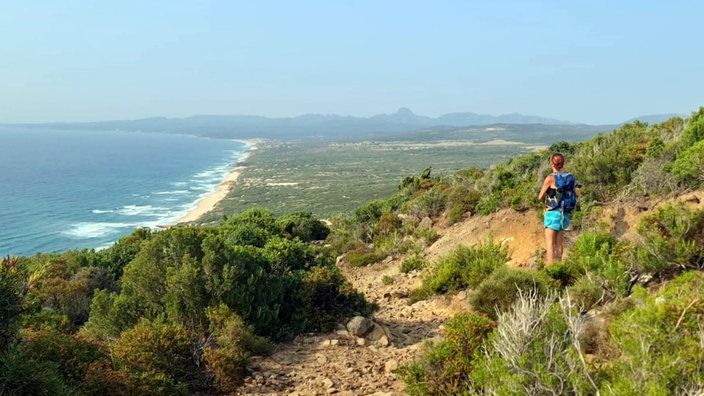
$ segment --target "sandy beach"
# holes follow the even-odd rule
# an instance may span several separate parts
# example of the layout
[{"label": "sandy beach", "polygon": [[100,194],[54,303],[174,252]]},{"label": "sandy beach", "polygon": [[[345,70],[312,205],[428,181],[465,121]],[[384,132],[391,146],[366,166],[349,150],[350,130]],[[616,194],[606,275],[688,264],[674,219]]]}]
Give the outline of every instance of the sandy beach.
[{"label": "sandy beach", "polygon": [[195,207],[190,210],[174,224],[180,224],[189,223],[195,221],[202,216],[215,208],[218,203],[227,196],[228,192],[236,185],[238,179],[246,168],[246,166],[241,165],[253,152],[257,150],[256,141],[252,140],[240,140],[247,144],[249,148],[244,154],[243,159],[230,172],[216,188],[214,191],[202,197],[195,202]]}]

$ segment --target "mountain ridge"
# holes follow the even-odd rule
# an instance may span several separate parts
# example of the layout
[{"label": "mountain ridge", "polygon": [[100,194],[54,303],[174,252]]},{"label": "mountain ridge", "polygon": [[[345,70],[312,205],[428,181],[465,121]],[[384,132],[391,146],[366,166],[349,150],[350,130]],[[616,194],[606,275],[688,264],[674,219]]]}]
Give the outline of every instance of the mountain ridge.
[{"label": "mountain ridge", "polygon": [[[474,126],[489,126],[499,124],[589,126],[610,129],[619,125],[593,125],[546,117],[513,113],[497,115],[481,114],[470,112],[454,112],[435,117],[419,115],[405,107],[401,107],[395,113],[361,117],[330,114],[305,114],[293,117],[270,117],[255,115],[233,115],[199,114],[181,118],[171,118],[159,116],[130,120],[115,120],[84,122],[15,123],[0,123],[0,125],[25,128],[69,129],[88,130],[124,130],[150,132],[183,133],[222,138],[252,138],[295,139],[309,137],[335,138],[365,134],[383,134],[415,131],[430,128],[454,128]],[[639,120],[650,123],[661,122],[671,118],[672,114],[664,115],[647,115],[633,118],[623,123]]]}]

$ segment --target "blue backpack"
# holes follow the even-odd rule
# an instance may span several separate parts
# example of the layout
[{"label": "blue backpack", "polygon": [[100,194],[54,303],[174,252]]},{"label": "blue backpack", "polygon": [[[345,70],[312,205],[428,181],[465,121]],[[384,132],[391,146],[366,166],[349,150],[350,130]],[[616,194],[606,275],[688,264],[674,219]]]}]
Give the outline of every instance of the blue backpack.
[{"label": "blue backpack", "polygon": [[577,202],[577,196],[575,192],[576,181],[574,176],[568,172],[562,172],[558,173],[554,173],[556,189],[557,191],[554,197],[546,198],[546,205],[553,209],[557,209],[564,213],[569,213],[575,209]]}]

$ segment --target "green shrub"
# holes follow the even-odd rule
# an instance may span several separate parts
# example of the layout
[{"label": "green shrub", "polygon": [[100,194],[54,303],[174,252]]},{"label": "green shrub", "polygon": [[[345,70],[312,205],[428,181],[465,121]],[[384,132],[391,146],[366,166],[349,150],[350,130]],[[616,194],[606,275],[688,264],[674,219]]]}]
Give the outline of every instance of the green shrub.
[{"label": "green shrub", "polygon": [[585,312],[602,301],[605,296],[605,291],[602,287],[601,283],[596,279],[588,275],[580,278],[571,286],[566,290],[570,298],[573,303],[581,312]]},{"label": "green shrub", "polygon": [[693,188],[698,188],[704,180],[704,141],[699,141],[683,152],[679,154],[672,165],[671,171],[682,181]]},{"label": "green shrub", "polygon": [[590,272],[598,272],[602,267],[604,262],[613,254],[617,241],[611,234],[591,231],[586,231],[581,233],[575,242],[572,248],[569,256],[565,261],[567,266],[571,267],[571,271],[583,274]]},{"label": "green shrub", "polygon": [[399,374],[406,384],[408,393],[412,395],[462,395],[469,394],[470,375],[475,357],[484,340],[494,327],[495,323],[483,316],[463,313],[457,315],[448,322],[442,333],[443,339],[436,345],[430,347],[420,361],[416,361],[404,366],[399,369]]},{"label": "green shrub", "polygon": [[368,249],[363,250],[352,250],[347,252],[345,256],[345,260],[353,266],[358,267],[366,266],[383,260],[387,255],[374,250]]},{"label": "green shrub", "polygon": [[549,277],[558,283],[559,287],[566,287],[574,283],[576,279],[577,279],[584,274],[574,265],[570,265],[565,261],[556,261],[551,266],[542,268],[542,271]]},{"label": "green shrub", "polygon": [[15,337],[20,317],[24,310],[23,303],[24,298],[27,291],[27,287],[24,275],[18,267],[19,259],[8,256],[0,260],[0,354],[8,346]]},{"label": "green shrub", "polygon": [[188,376],[198,371],[192,358],[191,347],[191,337],[183,326],[178,325],[160,324],[143,320],[133,328],[122,333],[120,337],[112,346],[112,353],[118,364],[125,369],[135,373],[163,374],[174,383],[181,382],[186,383]]},{"label": "green shrub", "polygon": [[577,179],[584,185],[582,199],[588,200],[609,201],[614,198],[619,191],[631,182],[633,174],[646,157],[648,141],[657,136],[657,129],[649,128],[646,123],[636,121],[622,126],[608,135],[600,135],[579,145],[579,149],[572,160],[571,165]]},{"label": "green shrub", "polygon": [[486,279],[480,283],[475,292],[470,299],[470,303],[476,311],[483,313],[492,319],[496,319],[499,312],[503,312],[510,308],[514,302],[518,299],[521,294],[533,293],[541,297],[546,295],[551,288],[551,282],[547,276],[542,273],[528,270],[512,269],[504,267],[496,270]]},{"label": "green shrub", "polygon": [[61,376],[63,382],[76,388],[80,388],[84,380],[86,368],[95,363],[102,362],[110,362],[107,347],[78,335],[69,335],[50,329],[44,329],[38,330],[28,329],[23,332],[23,338],[19,346],[25,357],[36,361],[51,362]]},{"label": "green shrub", "polygon": [[435,187],[424,192],[414,199],[407,203],[403,211],[412,215],[416,218],[420,219],[427,217],[433,218],[439,216],[445,208],[446,204],[445,199],[445,195],[441,189],[437,187]]},{"label": "green shrub", "polygon": [[203,350],[203,357],[208,373],[213,376],[216,387],[221,392],[233,392],[242,382],[250,354],[271,350],[265,339],[253,335],[251,329],[246,326],[240,317],[223,304],[216,307],[209,307],[206,314],[209,321],[209,330],[215,344]]},{"label": "green shrub", "polygon": [[330,331],[342,318],[351,316],[356,312],[364,314],[370,313],[373,307],[368,305],[362,294],[355,290],[351,283],[346,280],[336,267],[321,266],[312,268],[302,279],[303,283],[296,297],[298,309],[299,320],[305,324],[304,331]]},{"label": "green shrub", "polygon": [[289,239],[297,238],[304,242],[308,242],[316,240],[325,240],[330,233],[330,229],[321,221],[314,218],[310,212],[300,212],[281,217],[276,220],[277,225]]},{"label": "green shrub", "polygon": [[604,394],[684,394],[704,384],[704,356],[701,345],[702,339],[702,323],[704,323],[704,301],[701,297],[704,290],[704,272],[689,272],[680,276],[656,293],[645,298],[644,304],[622,314],[613,321],[611,326],[612,346],[618,353],[618,357],[603,367],[602,373],[605,378],[602,388]]},{"label": "green shrub", "polygon": [[421,270],[428,265],[427,261],[420,255],[415,254],[409,257],[408,257],[401,263],[400,268],[400,272],[404,273],[408,273],[412,271]]},{"label": "green shrub", "polygon": [[412,295],[412,299],[417,298],[423,298],[433,294],[442,294],[447,292],[476,287],[497,268],[505,264],[509,259],[507,246],[500,244],[494,244],[490,238],[487,242],[471,247],[460,245],[447,255],[442,257],[434,264],[433,271],[423,279],[422,287]]},{"label": "green shrub", "polygon": [[394,283],[394,279],[395,280],[393,276],[387,275],[386,274],[382,276],[381,280],[382,284],[386,285],[390,285]]},{"label": "green shrub", "polygon": [[456,185],[448,192],[447,205],[449,209],[448,214],[448,219],[450,224],[454,224],[463,218],[464,214],[474,212],[481,197],[481,193],[474,189],[464,185]]},{"label": "green shrub", "polygon": [[46,361],[29,359],[22,353],[18,350],[13,349],[4,354],[0,354],[0,394],[12,396],[29,395],[71,395],[75,392],[62,381],[55,364]]},{"label": "green shrub", "polygon": [[693,113],[686,128],[683,132],[680,140],[680,144],[682,148],[686,149],[694,145],[698,142],[704,139],[704,107],[700,107],[697,112]]},{"label": "green shrub", "polygon": [[389,235],[395,233],[397,233],[402,226],[402,221],[398,216],[391,212],[383,212],[379,219],[378,226],[378,233],[381,235]]},{"label": "green shrub", "polygon": [[431,245],[440,238],[439,234],[437,232],[434,228],[430,227],[422,227],[416,229],[413,234],[416,238],[420,239],[424,242],[427,247]]},{"label": "green shrub", "polygon": [[484,175],[484,171],[480,169],[475,167],[471,167],[471,168],[459,170],[454,173],[453,177],[459,182],[473,182],[479,179]]},{"label": "green shrub", "polygon": [[379,219],[387,205],[386,200],[376,200],[361,206],[355,210],[355,219],[357,223],[375,222]]},{"label": "green shrub", "polygon": [[637,231],[644,237],[644,241],[637,249],[638,264],[642,270],[660,272],[667,272],[689,268],[698,269],[704,267],[704,209],[690,210],[682,201],[674,204],[669,204],[657,210],[653,215],[642,218]]},{"label": "green shrub", "polygon": [[482,215],[488,215],[497,211],[500,207],[500,202],[499,198],[497,194],[486,194],[481,198],[476,207],[477,214]]},{"label": "green shrub", "polygon": [[228,228],[227,234],[226,243],[230,245],[248,245],[258,247],[263,247],[270,235],[267,230],[263,229],[252,223],[239,223]]}]

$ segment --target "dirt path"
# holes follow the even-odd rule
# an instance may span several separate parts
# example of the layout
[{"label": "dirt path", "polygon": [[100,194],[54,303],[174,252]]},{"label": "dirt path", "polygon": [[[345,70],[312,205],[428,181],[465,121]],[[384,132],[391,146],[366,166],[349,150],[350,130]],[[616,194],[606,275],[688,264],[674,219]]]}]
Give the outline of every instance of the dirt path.
[{"label": "dirt path", "polygon": [[[273,355],[255,360],[251,366],[255,373],[242,388],[241,395],[286,395],[290,396],[339,395],[364,395],[393,396],[406,395],[404,383],[394,372],[396,368],[410,362],[417,356],[424,341],[438,336],[443,323],[457,313],[468,310],[467,293],[436,297],[410,305],[408,296],[411,290],[421,285],[420,273],[403,274],[398,271],[402,258],[395,258],[363,268],[352,268],[343,263],[340,267],[349,281],[372,302],[377,303],[380,308],[372,319],[383,331],[382,337],[375,341],[354,337],[341,324],[337,332],[298,337],[293,343],[281,345]],[[508,244],[511,257],[510,266],[534,268],[538,256],[543,254],[544,238],[542,226],[535,211],[517,212],[507,209],[488,216],[476,216],[450,227],[436,226],[441,238],[424,251],[425,258],[431,262],[453,250],[459,244],[471,245],[486,241],[490,236],[494,241]],[[673,200],[669,199],[656,202],[627,203],[606,207],[599,222],[607,231],[620,238],[631,240],[637,239],[636,227],[642,216],[652,213],[656,207]],[[704,207],[704,192],[698,191],[681,197],[692,209]],[[568,243],[578,235],[568,232],[566,238]],[[393,277],[393,282],[386,284],[381,280],[385,277]]]},{"label": "dirt path", "polygon": [[[393,371],[400,366],[410,362],[416,357],[423,342],[439,335],[442,324],[457,313],[468,309],[465,292],[450,296],[441,296],[409,305],[409,291],[420,286],[421,278],[418,273],[404,274],[399,272],[400,257],[362,268],[352,268],[342,263],[341,269],[349,281],[372,302],[377,303],[380,308],[372,319],[385,331],[380,340],[373,341],[352,336],[341,324],[337,332],[300,336],[291,343],[280,345],[273,355],[253,360],[251,367],[254,375],[247,380],[239,395],[287,395],[291,396],[336,395],[375,395],[379,396],[406,395],[404,384]],[[534,211],[519,213],[507,210],[484,217],[475,217],[447,228],[438,229],[441,238],[425,251],[426,259],[432,261],[454,249],[459,244],[472,245],[486,240],[491,235],[495,241],[508,243],[512,258],[509,265],[530,267],[534,255],[539,253],[543,242],[542,228]],[[392,284],[384,284],[381,279],[386,276],[394,278]]]}]

